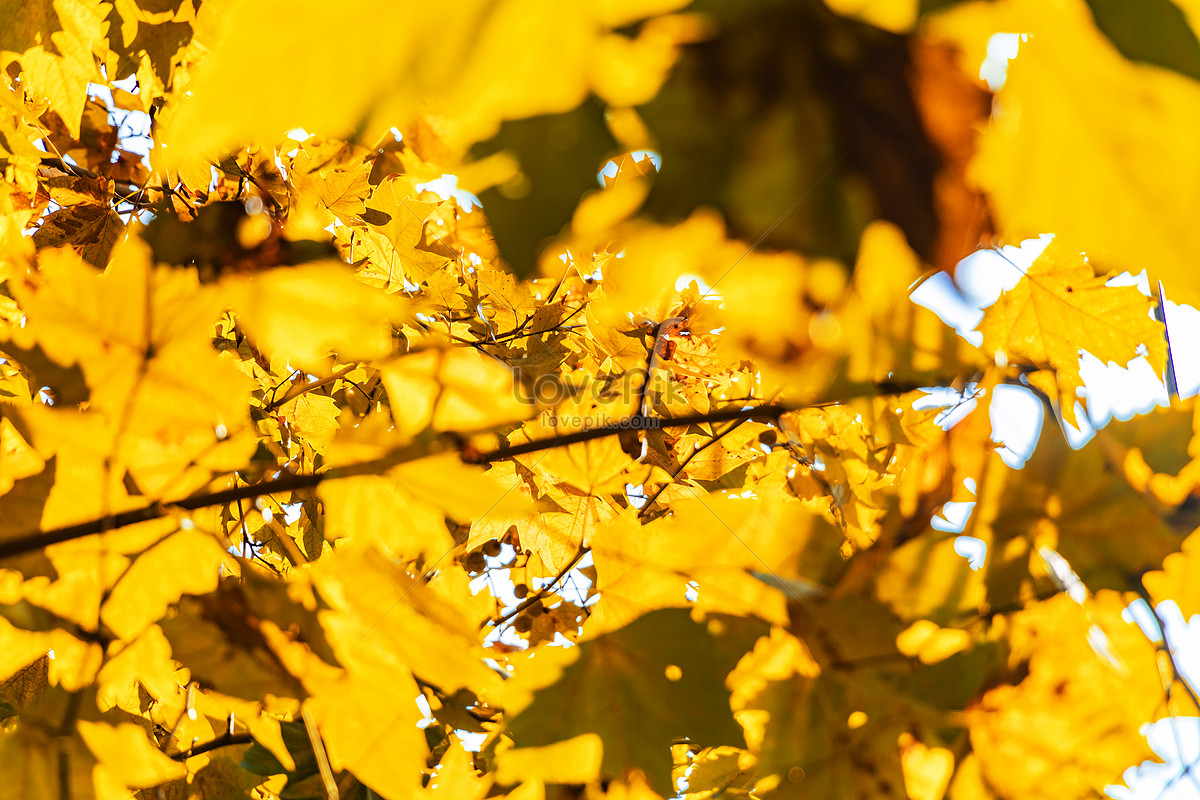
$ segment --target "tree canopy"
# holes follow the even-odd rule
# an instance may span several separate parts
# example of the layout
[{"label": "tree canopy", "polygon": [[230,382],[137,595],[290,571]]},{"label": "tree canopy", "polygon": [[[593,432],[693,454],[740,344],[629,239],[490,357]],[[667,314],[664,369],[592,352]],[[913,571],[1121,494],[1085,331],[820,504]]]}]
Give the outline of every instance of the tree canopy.
[{"label": "tree canopy", "polygon": [[[1197,692],[1180,675],[1162,622],[1147,636],[1126,611],[1134,600],[1200,614],[1200,416],[1174,385],[1161,288],[1149,295],[1114,276],[1143,271],[1178,302],[1200,302],[1190,231],[1200,211],[1200,50],[1188,3],[1099,0],[584,0],[342,0],[0,0],[0,774],[5,798],[310,799],[823,798],[967,800],[1096,798],[1152,753],[1139,729],[1149,721],[1200,714]],[[967,255],[1051,233],[1054,238],[965,338],[909,296],[924,281],[945,279]],[[1123,366],[1143,357],[1172,390],[1169,404],[1071,447],[1063,431],[1087,419],[1082,356]],[[989,414],[1006,390],[1037,399],[1047,420],[1024,468],[1007,466]],[[1001,85],[978,77],[996,33],[1020,43]]]}]

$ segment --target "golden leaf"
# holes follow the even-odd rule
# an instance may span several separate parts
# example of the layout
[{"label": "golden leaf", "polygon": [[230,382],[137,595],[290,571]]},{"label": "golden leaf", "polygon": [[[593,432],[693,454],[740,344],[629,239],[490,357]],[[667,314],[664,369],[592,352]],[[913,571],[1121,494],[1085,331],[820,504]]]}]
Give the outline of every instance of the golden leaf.
[{"label": "golden leaf", "polygon": [[405,318],[407,309],[401,300],[359,282],[344,264],[324,263],[276,269],[249,277],[232,277],[222,284],[237,313],[239,322],[262,346],[291,360],[294,366],[320,372],[327,370],[331,352],[343,361],[366,360],[384,357],[392,351],[392,325]]},{"label": "golden leaf", "polygon": [[1106,278],[1096,277],[1086,257],[1073,251],[1057,237],[1030,267],[1016,287],[1004,293],[995,304],[986,309],[978,329],[983,335],[983,349],[1009,362],[1054,368],[1063,417],[1074,425],[1074,406],[1083,382],[1079,372],[1079,353],[1085,350],[1104,362],[1115,362],[1123,367],[1144,349],[1157,374],[1163,375],[1166,349],[1161,326],[1150,315],[1151,301],[1132,286],[1110,286]]}]

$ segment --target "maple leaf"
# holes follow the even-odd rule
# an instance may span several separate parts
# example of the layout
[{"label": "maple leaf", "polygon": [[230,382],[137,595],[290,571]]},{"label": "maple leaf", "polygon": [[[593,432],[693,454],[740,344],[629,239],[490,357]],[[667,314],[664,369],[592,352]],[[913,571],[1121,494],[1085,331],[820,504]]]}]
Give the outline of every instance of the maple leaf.
[{"label": "maple leaf", "polygon": [[[983,61],[987,37],[978,35],[998,23],[1007,31],[1021,31],[1020,57],[1013,61],[996,99],[1006,110],[1007,122],[998,120],[983,130],[971,170],[975,180],[988,194],[998,234],[1011,243],[1051,232],[1081,246],[1108,270],[1148,271],[1152,282],[1162,278],[1179,298],[1196,302],[1193,249],[1182,231],[1193,214],[1194,197],[1181,191],[1181,175],[1196,169],[1189,148],[1176,133],[1191,129],[1200,117],[1200,90],[1196,82],[1159,68],[1129,61],[1099,28],[1089,3],[1075,2],[1054,6],[1016,2],[990,9],[962,5],[932,20],[940,34],[959,45],[970,64]],[[1190,29],[1171,30],[1168,23],[1153,40],[1153,51],[1162,54],[1168,37],[1183,46],[1172,51],[1175,57],[1192,52],[1195,35]],[[1114,107],[1135,109],[1132,113],[1109,118],[1103,110]],[[1148,10],[1141,18],[1150,27],[1165,22]],[[1170,10],[1155,3],[1155,10],[1170,15]],[[1113,10],[1119,4],[1096,2]]]},{"label": "maple leaf", "polygon": [[[1124,721],[1151,713],[1150,708],[1162,700],[1162,688],[1152,666],[1153,646],[1130,623],[1120,619],[1121,598],[1107,591],[1080,607],[1064,594],[1019,614],[1012,635],[1015,647],[1031,652],[1030,675],[1017,686],[1003,685],[990,690],[969,714],[972,740],[988,783],[1008,796],[1046,797],[1079,796],[1089,791],[1098,792],[1118,777],[1107,766],[1115,760],[1136,763],[1152,753],[1142,736]],[[1089,646],[1088,625],[1104,632],[1110,660]],[[1080,710],[1068,732],[1057,709],[1064,704]],[[1011,771],[1000,765],[1027,752],[1026,769]],[[1015,727],[1023,732],[1019,738],[1007,733]],[[1127,754],[1113,760],[1114,753],[1123,751]],[[1080,751],[1095,755],[1079,759]]]},{"label": "maple leaf", "polygon": [[1004,293],[996,303],[987,308],[977,328],[983,335],[983,348],[1008,362],[1054,368],[1063,418],[1075,425],[1075,402],[1083,383],[1079,370],[1079,352],[1086,351],[1103,361],[1123,366],[1144,351],[1160,377],[1165,369],[1166,347],[1161,327],[1150,315],[1151,301],[1133,286],[1110,286],[1109,277],[1097,277],[1086,258],[1056,238],[1027,270],[1018,285]]},{"label": "maple leaf", "polygon": [[[307,201],[316,207],[319,213],[329,211],[345,224],[359,221],[366,208],[365,197],[370,191],[369,175],[372,165],[365,161],[359,163],[360,156],[351,148],[328,148],[322,149],[303,145],[291,163],[291,187],[302,202]],[[323,228],[319,220],[316,225]]]}]

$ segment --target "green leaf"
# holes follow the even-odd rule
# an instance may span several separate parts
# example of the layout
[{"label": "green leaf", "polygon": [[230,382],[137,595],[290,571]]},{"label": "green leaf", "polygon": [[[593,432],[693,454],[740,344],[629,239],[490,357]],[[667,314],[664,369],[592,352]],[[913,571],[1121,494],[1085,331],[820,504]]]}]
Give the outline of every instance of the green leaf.
[{"label": "green leaf", "polygon": [[1170,0],[1142,0],[1134,4],[1123,0],[1086,0],[1097,26],[1126,58],[1160,66],[1200,81],[1200,41],[1190,26],[1182,9]]}]

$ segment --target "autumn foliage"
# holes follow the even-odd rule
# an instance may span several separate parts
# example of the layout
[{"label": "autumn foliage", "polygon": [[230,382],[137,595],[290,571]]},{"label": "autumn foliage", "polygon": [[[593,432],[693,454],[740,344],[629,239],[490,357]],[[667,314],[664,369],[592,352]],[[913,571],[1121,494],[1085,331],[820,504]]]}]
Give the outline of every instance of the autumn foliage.
[{"label": "autumn foliage", "polygon": [[[1108,0],[649,1],[8,0],[0,3],[0,796],[7,798],[453,798],[830,798],[959,800],[1095,798],[1151,754],[1140,726],[1200,708],[1169,653],[1123,614],[1138,597],[1200,614],[1199,428],[1192,399],[1107,428],[1074,450],[1062,430],[1086,418],[1080,354],[1124,366],[1139,356],[1168,378],[1161,298],[1109,279],[1144,269],[1180,303],[1200,300],[1191,230],[1200,211],[1200,46],[1182,10],[1162,0],[1133,13]],[[908,293],[973,252],[1050,233],[1056,237],[965,339]],[[1005,465],[988,415],[998,389],[1036,396],[1046,415],[1035,453],[1021,470]],[[993,33],[1022,33],[1019,53],[994,96],[977,74]],[[962,531],[934,522],[951,504],[974,504]]]}]

